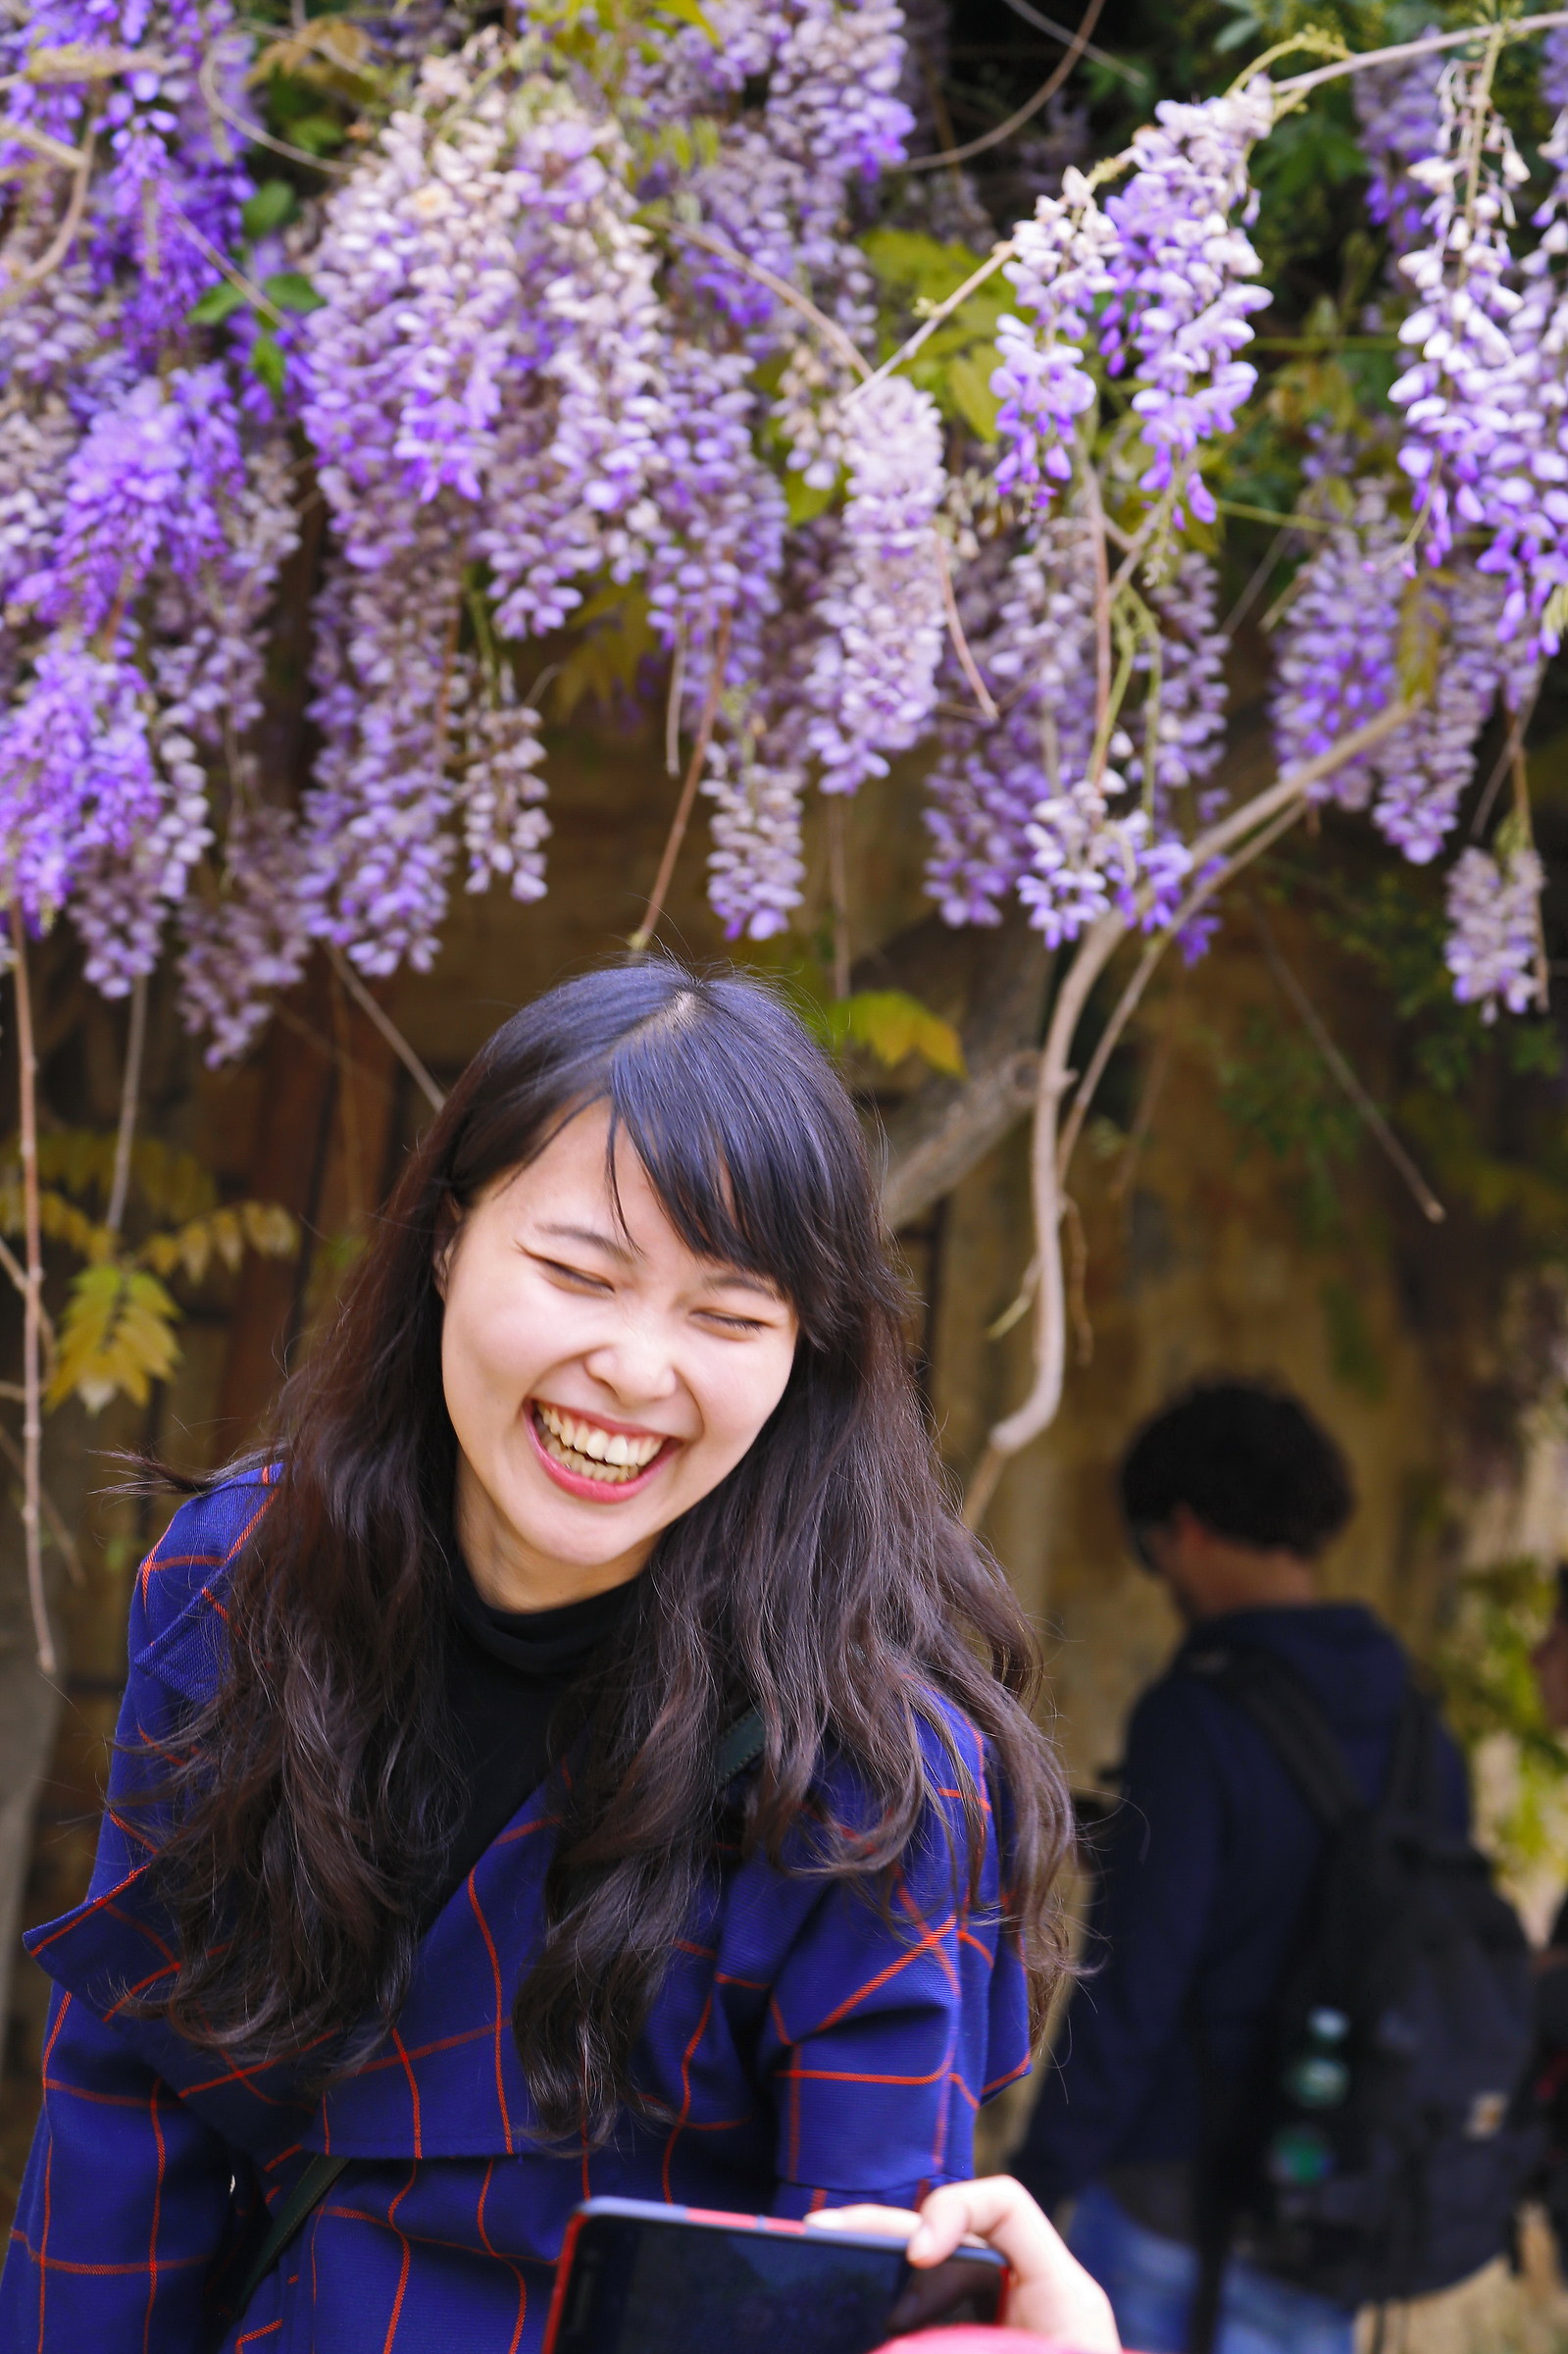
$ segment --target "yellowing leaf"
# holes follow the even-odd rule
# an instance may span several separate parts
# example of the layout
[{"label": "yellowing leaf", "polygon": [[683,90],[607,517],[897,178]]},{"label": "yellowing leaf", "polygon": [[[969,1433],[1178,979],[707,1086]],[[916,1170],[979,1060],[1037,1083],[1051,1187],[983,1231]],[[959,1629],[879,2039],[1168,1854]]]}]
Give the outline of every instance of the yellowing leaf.
[{"label": "yellowing leaf", "polygon": [[79,42],[34,50],[22,68],[22,78],[36,83],[51,84],[109,78],[142,67],[156,70],[164,62],[157,51],[97,48]]},{"label": "yellowing leaf", "polygon": [[299,1235],[295,1219],[280,1204],[248,1200],[235,1205],[249,1246],[261,1255],[282,1258],[292,1256],[298,1249]]},{"label": "yellowing leaf", "polygon": [[836,1044],[850,1043],[866,1048],[887,1066],[894,1066],[913,1052],[938,1071],[961,1077],[966,1069],[960,1043],[954,1027],[904,991],[860,992],[827,1008],[828,1027]]},{"label": "yellowing leaf", "polygon": [[46,1402],[53,1407],[75,1393],[95,1413],[119,1392],[145,1405],[152,1381],[167,1378],[178,1362],[179,1349],[173,1330],[179,1311],[164,1286],[149,1272],[111,1262],[86,1265],[75,1277],[69,1302],[57,1325],[57,1358]]}]

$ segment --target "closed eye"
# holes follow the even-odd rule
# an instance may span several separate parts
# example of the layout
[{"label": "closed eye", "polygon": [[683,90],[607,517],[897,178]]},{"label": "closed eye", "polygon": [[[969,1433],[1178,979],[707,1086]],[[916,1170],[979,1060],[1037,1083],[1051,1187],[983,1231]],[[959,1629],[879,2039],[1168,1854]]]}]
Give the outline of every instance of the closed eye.
[{"label": "closed eye", "polygon": [[698,1310],[704,1320],[727,1330],[741,1334],[761,1333],[769,1328],[765,1321],[738,1316],[716,1310]]},{"label": "closed eye", "polygon": [[608,1280],[582,1269],[535,1253],[528,1253],[530,1256],[548,1273],[578,1287],[599,1293],[609,1293],[613,1288]]}]

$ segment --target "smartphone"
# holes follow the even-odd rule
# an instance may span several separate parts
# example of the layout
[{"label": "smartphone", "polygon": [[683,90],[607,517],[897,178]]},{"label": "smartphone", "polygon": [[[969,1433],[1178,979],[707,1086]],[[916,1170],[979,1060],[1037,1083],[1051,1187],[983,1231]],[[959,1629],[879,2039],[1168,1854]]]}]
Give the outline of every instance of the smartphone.
[{"label": "smartphone", "polygon": [[908,2265],[901,2240],[868,2233],[816,2230],[800,2223],[605,2197],[583,2203],[568,2224],[542,2354],[869,2354],[889,2339],[941,2325],[996,2322],[1008,2279],[1007,2265],[990,2250],[965,2247],[939,2266],[918,2270]]}]

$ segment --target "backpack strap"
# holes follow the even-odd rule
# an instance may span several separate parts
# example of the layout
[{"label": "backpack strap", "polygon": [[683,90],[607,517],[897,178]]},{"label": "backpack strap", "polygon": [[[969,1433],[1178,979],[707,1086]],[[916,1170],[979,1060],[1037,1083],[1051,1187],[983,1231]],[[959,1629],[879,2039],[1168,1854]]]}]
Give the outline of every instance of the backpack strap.
[{"label": "backpack strap", "polygon": [[[260,2285],[351,2161],[345,2156],[318,2154],[308,2162],[293,2189],[271,2220],[270,2228],[244,2281],[234,2314],[242,2318]],[[735,1721],[722,1737],[713,1762],[713,1787],[718,1794],[761,1756],[766,1741],[762,1715],[753,1708]]]},{"label": "backpack strap", "polygon": [[1183,1663],[1187,1671],[1198,1674],[1242,1710],[1262,1733],[1319,1822],[1332,1831],[1369,1810],[1364,1796],[1324,1714],[1298,1675],[1272,1653],[1251,1649],[1217,1648],[1191,1653]]}]

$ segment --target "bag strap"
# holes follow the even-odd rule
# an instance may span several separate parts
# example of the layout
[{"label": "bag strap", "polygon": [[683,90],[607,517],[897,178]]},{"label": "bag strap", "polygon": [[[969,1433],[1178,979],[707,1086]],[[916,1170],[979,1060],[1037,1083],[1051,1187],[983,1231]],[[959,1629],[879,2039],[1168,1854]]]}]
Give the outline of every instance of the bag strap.
[{"label": "bag strap", "polygon": [[350,2161],[346,2156],[317,2154],[310,2159],[291,2191],[272,2219],[268,2234],[245,2279],[235,2311],[236,2320],[244,2316],[256,2292],[312,2212],[320,2205]]},{"label": "bag strap", "polygon": [[1337,1830],[1367,1810],[1367,1803],[1346,1763],[1340,1745],[1302,1680],[1283,1662],[1265,1651],[1216,1649],[1190,1654],[1184,1664],[1189,1671],[1198,1673],[1241,1709],[1262,1733],[1314,1815],[1327,1830]]},{"label": "bag strap", "polygon": [[[273,2216],[267,2235],[246,2277],[235,2311],[236,2318],[242,2318],[261,2284],[350,2162],[347,2156],[319,2154],[312,2157],[286,2199]],[[733,1724],[721,1740],[714,1759],[713,1781],[715,1792],[721,1794],[732,1781],[760,1757],[765,1743],[765,1730],[760,1714],[753,1708]]]}]

